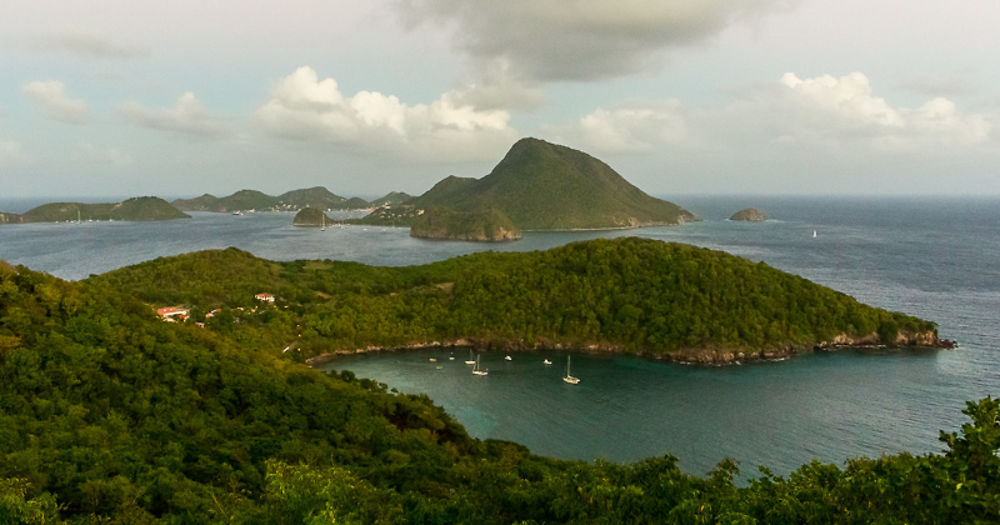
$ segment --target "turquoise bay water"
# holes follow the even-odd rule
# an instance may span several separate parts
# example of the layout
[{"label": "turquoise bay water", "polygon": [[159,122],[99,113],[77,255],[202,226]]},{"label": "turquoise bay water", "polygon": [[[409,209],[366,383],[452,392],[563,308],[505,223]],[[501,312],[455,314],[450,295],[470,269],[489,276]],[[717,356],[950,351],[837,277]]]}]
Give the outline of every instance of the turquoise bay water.
[{"label": "turquoise bay water", "polygon": [[[190,220],[153,223],[32,224],[0,227],[0,258],[72,280],[156,257],[232,245],[270,259],[328,258],[384,265],[420,264],[479,250],[535,250],[591,238],[633,235],[693,244],[726,251],[791,272],[848,293],[867,303],[938,321],[942,336],[960,341],[958,351],[812,355],[780,362],[721,368],[694,368],[625,357],[573,355],[574,374],[583,380],[575,387],[561,382],[565,353],[516,353],[510,363],[497,354],[482,355],[491,375],[475,378],[461,360],[447,361],[447,352],[382,353],[339,360],[326,366],[377,379],[403,392],[426,393],[453,414],[473,435],[517,441],[542,454],[562,458],[631,461],[653,455],[674,454],[690,472],[703,473],[726,455],[739,459],[746,473],[759,463],[784,473],[813,458],[838,463],[856,455],[939,451],[938,430],[955,430],[964,421],[963,402],[1000,391],[1000,199],[845,199],[691,197],[674,199],[706,220],[681,227],[602,232],[528,233],[522,241],[500,245],[424,241],[410,238],[405,229],[349,227],[320,230],[291,228],[291,214],[226,215],[201,213]],[[734,211],[753,204],[774,218],[759,225],[724,220]],[[548,368],[540,363],[546,356],[556,363]],[[19,211],[1,201],[0,210]]]}]

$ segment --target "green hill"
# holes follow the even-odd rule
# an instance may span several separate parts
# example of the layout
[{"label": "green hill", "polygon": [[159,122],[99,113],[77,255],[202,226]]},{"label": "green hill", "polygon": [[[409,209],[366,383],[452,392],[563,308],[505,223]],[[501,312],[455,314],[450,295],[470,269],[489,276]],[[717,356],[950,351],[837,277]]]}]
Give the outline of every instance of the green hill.
[{"label": "green hill", "polygon": [[151,221],[189,218],[188,215],[178,210],[162,199],[155,197],[136,197],[118,203],[92,204],[66,202],[45,204],[32,209],[20,215],[20,222],[59,222],[80,220],[85,221]]},{"label": "green hill", "polygon": [[[746,486],[735,486],[736,464],[726,459],[704,478],[683,473],[672,455],[625,465],[555,460],[537,456],[513,442],[471,439],[462,427],[425,396],[390,393],[385,385],[344,372],[324,374],[298,363],[299,351],[282,352],[276,342],[305,339],[359,315],[366,301],[402,299],[394,305],[420,317],[418,309],[452,297],[494,293],[474,284],[498,284],[516,269],[495,263],[534,263],[531,272],[546,268],[570,278],[557,284],[569,293],[589,275],[618,274],[628,278],[642,262],[627,252],[654,246],[631,240],[581,244],[506,260],[498,254],[480,254],[426,266],[394,269],[330,262],[273,263],[233,249],[161,259],[86,281],[68,282],[0,262],[0,523],[820,523],[988,523],[1000,514],[1000,403],[989,398],[968,405],[969,422],[959,432],[941,433],[944,453],[853,459],[843,467],[812,462],[784,478],[764,470]],[[279,296],[279,304],[256,312],[223,308],[201,328],[189,323],[163,323],[130,290],[139,290],[148,298],[249,302],[245,294],[268,290]],[[660,248],[656,268],[669,256],[684,262],[683,247]],[[542,297],[511,290],[499,294],[535,301]],[[458,278],[451,292],[436,284],[443,277]],[[373,316],[371,330],[396,331]],[[295,325],[303,320],[313,323],[299,333]],[[329,310],[314,310],[319,302],[329,302]],[[325,298],[315,293],[322,289],[337,295]]]},{"label": "green hill", "polygon": [[422,214],[416,218],[411,227],[410,236],[421,238],[443,240],[456,240],[486,242],[501,242],[519,239],[522,235],[520,231],[507,216],[498,210],[492,208],[475,212],[458,212],[445,208],[430,207]]},{"label": "green hill", "polygon": [[204,252],[151,261],[105,274],[95,279],[154,303],[185,303],[204,309],[242,306],[255,290],[268,289],[302,305],[302,316],[293,322],[304,329],[303,354],[370,346],[399,347],[436,341],[465,339],[479,346],[525,348],[563,346],[635,353],[684,361],[719,362],[793,354],[838,340],[888,344],[938,341],[933,323],[863,305],[846,295],[758,263],[713,250],[635,238],[581,242],[541,252],[473,254],[423,266],[409,267],[375,267],[339,262],[271,263],[235,250]]},{"label": "green hill", "polygon": [[697,219],[694,215],[675,204],[652,197],[629,183],[605,163],[580,151],[532,138],[526,138],[516,142],[490,174],[480,179],[449,177],[409,203],[420,209],[435,206],[449,207],[462,212],[477,211],[492,207],[502,211],[521,229],[536,230],[623,228],[657,225],[673,225]]},{"label": "green hill", "polygon": [[368,201],[356,197],[348,199],[333,193],[321,186],[292,190],[277,196],[272,196],[256,190],[244,189],[222,198],[207,194],[191,199],[176,199],[171,203],[180,210],[191,211],[228,212],[251,210],[262,211],[284,210],[295,211],[307,207],[322,209],[362,209],[370,207]]},{"label": "green hill", "polygon": [[226,212],[252,210],[272,210],[278,203],[278,199],[256,190],[243,189],[223,198],[217,198],[207,193],[193,199],[177,199],[172,202],[173,207],[185,211],[195,211]]},{"label": "green hill", "polygon": [[202,211],[219,212],[226,211],[220,203],[220,199],[210,194],[206,193],[198,197],[190,199],[176,199],[170,203],[179,210],[188,211]]},{"label": "green hill", "polygon": [[386,206],[392,207],[400,205],[412,199],[414,197],[404,192],[393,191],[378,199],[371,201],[371,206],[376,208]]},{"label": "green hill", "polygon": [[347,199],[331,192],[324,187],[320,186],[315,187],[295,190],[287,192],[277,197],[279,207],[296,210],[300,210],[307,207],[314,208],[321,210],[336,209],[343,209],[347,208]]}]

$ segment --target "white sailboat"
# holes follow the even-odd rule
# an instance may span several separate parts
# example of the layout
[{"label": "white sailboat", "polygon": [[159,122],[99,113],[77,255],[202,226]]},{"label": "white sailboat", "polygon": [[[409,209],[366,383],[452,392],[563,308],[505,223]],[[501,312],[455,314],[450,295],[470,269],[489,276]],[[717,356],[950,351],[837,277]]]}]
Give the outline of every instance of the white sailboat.
[{"label": "white sailboat", "polygon": [[570,360],[571,356],[567,356],[567,367],[566,376],[562,378],[564,382],[575,385],[579,383],[580,379],[571,375],[571,369]]},{"label": "white sailboat", "polygon": [[467,365],[472,365],[476,363],[476,361],[473,357],[473,352],[470,348],[470,352],[469,359],[464,362]]},{"label": "white sailboat", "polygon": [[484,376],[488,375],[488,371],[481,368],[480,365],[480,355],[476,355],[475,365],[472,372],[475,375],[480,376]]},{"label": "white sailboat", "polygon": [[817,238],[817,230],[814,229],[812,235],[813,238]]},{"label": "white sailboat", "polygon": [[322,222],[321,231],[326,231],[325,219],[326,217],[324,212],[322,215]]}]

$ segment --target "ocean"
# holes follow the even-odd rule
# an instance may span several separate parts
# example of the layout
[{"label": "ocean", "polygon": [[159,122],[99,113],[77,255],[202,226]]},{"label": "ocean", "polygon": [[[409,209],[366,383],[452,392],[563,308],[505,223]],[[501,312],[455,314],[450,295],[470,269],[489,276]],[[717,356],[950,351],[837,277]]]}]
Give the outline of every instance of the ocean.
[{"label": "ocean", "polygon": [[[191,220],[145,223],[28,224],[0,226],[0,259],[72,280],[162,256],[232,245],[269,259],[335,259],[382,265],[420,264],[481,250],[537,250],[597,237],[639,236],[718,249],[784,270],[849,294],[866,303],[936,321],[942,337],[959,341],[958,350],[817,354],[774,362],[715,368],[690,367],[621,356],[573,355],[573,372],[582,382],[574,387],[561,382],[567,354],[560,352],[516,353],[506,362],[501,354],[483,354],[489,376],[473,377],[460,354],[450,362],[446,350],[372,354],[333,361],[324,368],[347,369],[408,393],[425,393],[444,407],[475,436],[517,441],[536,453],[564,459],[634,461],[650,456],[675,455],[685,470],[703,475],[725,456],[737,459],[747,477],[761,464],[782,475],[813,459],[840,464],[851,457],[940,451],[939,430],[954,431],[965,421],[964,401],[1000,394],[1000,225],[1000,198],[849,198],[674,196],[671,200],[698,214],[704,221],[678,227],[586,232],[527,232],[521,241],[498,245],[410,239],[406,229],[354,226],[321,230],[292,228],[290,213],[262,213],[240,216],[196,212]],[[751,205],[772,217],[764,223],[739,223],[726,220],[735,211]],[[35,203],[0,200],[0,211],[23,211]]]}]

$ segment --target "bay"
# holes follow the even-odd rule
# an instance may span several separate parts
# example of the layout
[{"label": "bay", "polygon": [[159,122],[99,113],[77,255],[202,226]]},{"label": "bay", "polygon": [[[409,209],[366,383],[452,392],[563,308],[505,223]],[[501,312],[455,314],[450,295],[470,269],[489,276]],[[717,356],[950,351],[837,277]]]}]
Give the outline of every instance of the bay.
[{"label": "bay", "polygon": [[[475,251],[543,249],[585,239],[634,235],[719,249],[799,275],[854,296],[868,304],[901,311],[938,322],[942,336],[961,342],[955,351],[812,355],[780,362],[721,368],[694,368],[620,356],[574,355],[574,374],[583,380],[575,388],[560,381],[565,355],[559,352],[515,354],[511,363],[492,353],[482,356],[491,375],[479,378],[438,352],[438,365],[431,366],[428,352],[382,353],[336,361],[327,366],[376,379],[404,392],[425,393],[448,410],[475,436],[518,441],[540,454],[569,459],[628,461],[665,454],[677,455],[684,469],[703,474],[724,456],[739,459],[746,473],[759,463],[785,473],[814,458],[839,463],[851,457],[908,451],[919,453],[941,450],[937,431],[958,429],[965,401],[1000,393],[1000,315],[1000,200],[993,198],[824,198],[690,196],[672,199],[705,219],[681,227],[592,232],[526,233],[523,240],[501,245],[426,241],[410,238],[406,229],[351,226],[323,231],[291,227],[291,214],[271,213],[240,216],[196,212],[190,220],[148,223],[35,224],[0,226],[0,258],[72,280],[161,256],[234,246],[268,259],[336,259],[383,265],[420,264]],[[752,225],[725,220],[733,211],[756,205],[773,219]],[[540,364],[545,356],[556,362],[551,368]]]}]

